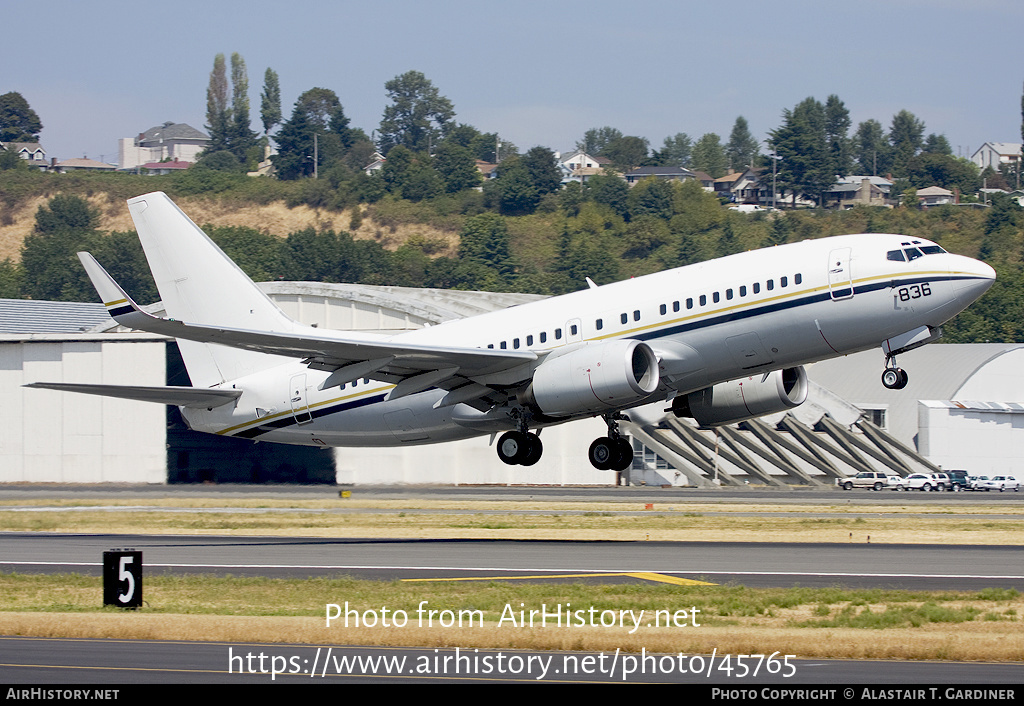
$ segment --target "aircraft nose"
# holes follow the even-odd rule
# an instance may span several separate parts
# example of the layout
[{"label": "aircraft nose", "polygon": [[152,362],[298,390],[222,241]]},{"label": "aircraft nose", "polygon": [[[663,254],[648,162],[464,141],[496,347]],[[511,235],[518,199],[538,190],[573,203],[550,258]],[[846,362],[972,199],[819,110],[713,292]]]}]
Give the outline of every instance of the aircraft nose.
[{"label": "aircraft nose", "polygon": [[995,271],[991,266],[984,262],[961,256],[957,256],[956,261],[951,263],[950,273],[955,277],[957,296],[962,303],[966,305],[980,298],[992,285],[997,277]]}]

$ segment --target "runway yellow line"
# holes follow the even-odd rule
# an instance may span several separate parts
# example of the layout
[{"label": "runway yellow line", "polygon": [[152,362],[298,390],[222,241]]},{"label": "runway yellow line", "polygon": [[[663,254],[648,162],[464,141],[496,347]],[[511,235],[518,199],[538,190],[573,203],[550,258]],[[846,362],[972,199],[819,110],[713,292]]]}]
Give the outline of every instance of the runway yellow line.
[{"label": "runway yellow line", "polygon": [[506,576],[468,577],[424,578],[400,579],[404,582],[439,582],[462,581],[497,581],[520,580],[531,580],[608,577],[627,577],[656,582],[667,583],[677,585],[718,585],[713,583],[649,572],[632,572],[628,573],[610,573],[556,574],[529,576]]}]

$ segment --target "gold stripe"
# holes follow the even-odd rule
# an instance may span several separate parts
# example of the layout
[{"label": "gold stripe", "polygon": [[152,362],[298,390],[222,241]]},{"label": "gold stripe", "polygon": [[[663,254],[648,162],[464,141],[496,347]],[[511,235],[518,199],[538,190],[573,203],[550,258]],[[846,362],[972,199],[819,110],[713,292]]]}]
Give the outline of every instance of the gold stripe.
[{"label": "gold stripe", "polygon": [[[251,426],[258,426],[271,420],[274,420],[294,414],[295,411],[289,410],[258,418],[218,431],[216,434],[221,435],[227,434]],[[307,405],[305,409],[314,409],[359,397],[382,392],[395,387],[394,385],[387,385],[369,392],[359,392],[323,401],[313,404]]]},{"label": "gold stripe", "polygon": [[128,298],[124,298],[116,301],[109,302],[105,302],[103,306],[110,307],[115,306],[121,304],[128,303]]}]

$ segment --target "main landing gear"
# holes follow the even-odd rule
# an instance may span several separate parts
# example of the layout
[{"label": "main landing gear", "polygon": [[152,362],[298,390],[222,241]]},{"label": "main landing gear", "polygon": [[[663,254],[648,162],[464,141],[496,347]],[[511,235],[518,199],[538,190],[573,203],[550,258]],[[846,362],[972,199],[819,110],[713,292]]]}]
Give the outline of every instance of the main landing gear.
[{"label": "main landing gear", "polygon": [[881,377],[883,385],[888,389],[904,389],[908,383],[908,375],[903,369],[896,366],[895,356],[886,356],[886,367]]},{"label": "main landing gear", "polygon": [[517,465],[532,466],[540,460],[543,450],[542,442],[537,434],[526,431],[511,431],[502,435],[498,441],[497,452],[500,459],[505,463],[511,465]]},{"label": "main landing gear", "polygon": [[589,459],[592,465],[599,470],[607,470],[624,471],[631,466],[633,458],[633,448],[628,440],[620,436],[617,423],[623,416],[616,412],[603,415],[609,430],[609,435],[595,440],[591,445],[589,451]]}]

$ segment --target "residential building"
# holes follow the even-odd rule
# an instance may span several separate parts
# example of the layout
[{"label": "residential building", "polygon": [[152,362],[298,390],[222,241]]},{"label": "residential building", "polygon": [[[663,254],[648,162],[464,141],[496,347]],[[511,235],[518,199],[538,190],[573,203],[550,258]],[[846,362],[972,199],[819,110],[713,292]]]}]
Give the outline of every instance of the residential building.
[{"label": "residential building", "polygon": [[119,142],[119,170],[130,171],[152,162],[177,161],[192,163],[198,160],[198,155],[209,145],[210,139],[207,135],[184,123],[165,122],[161,125],[153,127],[134,138],[122,138]]},{"label": "residential building", "polygon": [[846,176],[839,179],[824,196],[826,207],[845,209],[857,206],[884,206],[889,205],[888,200],[892,184],[889,180],[876,176]]},{"label": "residential building", "polygon": [[56,172],[64,173],[74,171],[114,171],[117,167],[114,165],[97,161],[84,157],[82,158],[73,158],[56,163],[53,167]]},{"label": "residential building", "polygon": [[0,148],[17,153],[22,159],[27,161],[30,165],[45,171],[48,166],[46,152],[39,143],[31,142],[9,142],[5,143],[0,143]]},{"label": "residential building", "polygon": [[563,175],[562,184],[574,181],[585,183],[590,177],[601,174],[607,169],[611,167],[611,162],[608,158],[592,156],[582,150],[577,149],[565,155],[556,152],[556,160]]},{"label": "residential building", "polygon": [[931,186],[917,190],[917,195],[920,205],[925,208],[940,205],[956,203],[956,199],[952,191],[936,186]]},{"label": "residential building", "polygon": [[693,171],[677,166],[646,166],[637,168],[625,173],[624,177],[627,182],[632,185],[643,179],[652,177],[660,180],[669,181],[683,181],[697,178]]},{"label": "residential building", "polygon": [[981,170],[990,167],[998,172],[1003,165],[1016,167],[1020,160],[1022,143],[996,142],[986,142],[972,155],[971,159]]}]

